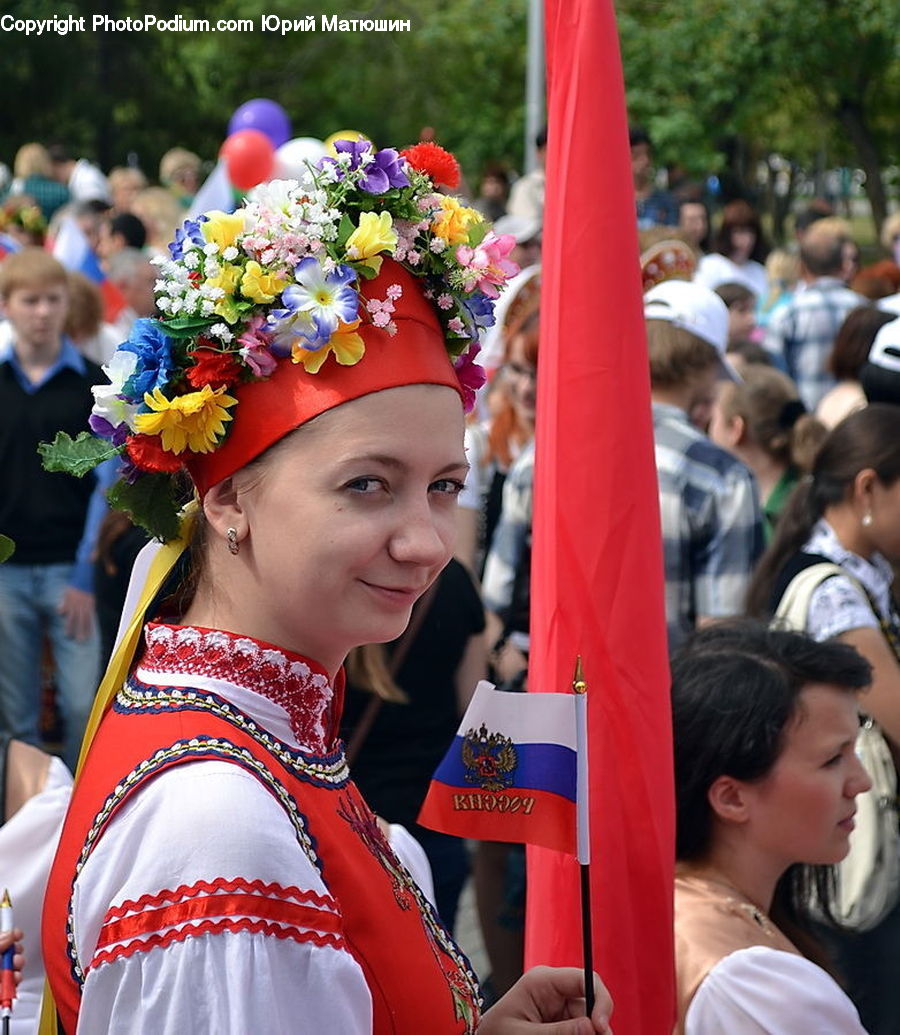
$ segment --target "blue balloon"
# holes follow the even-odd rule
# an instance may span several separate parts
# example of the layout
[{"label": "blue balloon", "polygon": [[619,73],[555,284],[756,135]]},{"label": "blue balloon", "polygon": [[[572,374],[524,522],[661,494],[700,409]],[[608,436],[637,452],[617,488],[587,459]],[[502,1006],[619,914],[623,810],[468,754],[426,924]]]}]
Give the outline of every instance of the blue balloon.
[{"label": "blue balloon", "polygon": [[228,136],[245,129],[254,129],[264,133],[271,141],[276,149],[292,138],[292,132],[290,119],[285,110],[277,102],[262,98],[256,98],[246,102],[236,109],[230,120],[228,128]]}]

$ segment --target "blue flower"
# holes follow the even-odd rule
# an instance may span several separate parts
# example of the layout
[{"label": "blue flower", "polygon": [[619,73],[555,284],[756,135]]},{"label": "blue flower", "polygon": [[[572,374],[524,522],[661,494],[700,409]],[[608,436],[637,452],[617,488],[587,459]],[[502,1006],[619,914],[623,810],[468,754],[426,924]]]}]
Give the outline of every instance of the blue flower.
[{"label": "blue flower", "polygon": [[359,297],[355,289],[356,273],[347,265],[338,265],[328,274],[317,259],[311,256],[302,260],[294,271],[295,283],[284,289],[282,299],[286,309],[307,314],[314,323],[316,332],[311,342],[315,347],[326,343],[337,329],[339,322],[350,323],[358,319]]},{"label": "blue flower", "polygon": [[477,291],[463,298],[463,304],[474,323],[475,327],[482,329],[494,326],[495,322],[494,308],[496,302],[483,293]]},{"label": "blue flower", "polygon": [[168,245],[173,261],[178,261],[183,258],[185,241],[202,248],[206,243],[200,228],[200,223],[207,220],[206,215],[202,215],[196,220],[186,220],[183,225],[175,230],[175,240]]},{"label": "blue flower", "polygon": [[145,393],[149,393],[158,388],[163,388],[168,382],[173,368],[172,341],[155,320],[147,319],[139,319],[135,323],[128,341],[120,346],[120,350],[134,353],[137,357],[137,364],[133,373],[123,385],[122,394],[130,402],[141,403]]},{"label": "blue flower", "polygon": [[291,354],[294,345],[300,345],[304,348],[314,351],[322,347],[326,342],[322,340],[313,319],[307,312],[285,308],[270,311],[265,327],[272,338],[271,350],[277,355],[283,357]]}]

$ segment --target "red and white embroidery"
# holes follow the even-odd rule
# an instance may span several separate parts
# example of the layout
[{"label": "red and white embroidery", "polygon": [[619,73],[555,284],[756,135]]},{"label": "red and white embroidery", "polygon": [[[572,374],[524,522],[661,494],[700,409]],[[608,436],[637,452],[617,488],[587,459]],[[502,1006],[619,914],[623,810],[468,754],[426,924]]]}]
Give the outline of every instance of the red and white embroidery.
[{"label": "red and white embroidery", "polygon": [[140,680],[157,685],[169,685],[173,679],[183,684],[193,676],[216,680],[266,696],[285,710],[298,743],[312,752],[324,753],[328,751],[326,724],[334,694],[326,674],[314,670],[300,656],[247,637],[216,630],[151,623],[145,629],[146,647],[136,673]]},{"label": "red and white embroidery", "polygon": [[345,949],[341,918],[335,899],[301,888],[239,879],[202,881],[128,901],[109,910],[104,919],[89,970],[139,952],[145,952],[193,937],[226,932],[261,932],[267,936]]}]

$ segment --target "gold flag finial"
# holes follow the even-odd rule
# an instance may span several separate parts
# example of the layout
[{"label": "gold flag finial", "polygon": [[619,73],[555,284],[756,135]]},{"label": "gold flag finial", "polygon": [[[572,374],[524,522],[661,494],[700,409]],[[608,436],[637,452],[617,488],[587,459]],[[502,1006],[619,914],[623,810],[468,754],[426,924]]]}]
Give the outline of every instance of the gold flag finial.
[{"label": "gold flag finial", "polygon": [[12,905],[8,889],[4,889],[2,900],[0,903],[0,908],[7,908]]},{"label": "gold flag finial", "polygon": [[576,659],[575,672],[573,677],[572,688],[574,693],[579,694],[586,694],[587,686],[584,675],[580,653]]}]

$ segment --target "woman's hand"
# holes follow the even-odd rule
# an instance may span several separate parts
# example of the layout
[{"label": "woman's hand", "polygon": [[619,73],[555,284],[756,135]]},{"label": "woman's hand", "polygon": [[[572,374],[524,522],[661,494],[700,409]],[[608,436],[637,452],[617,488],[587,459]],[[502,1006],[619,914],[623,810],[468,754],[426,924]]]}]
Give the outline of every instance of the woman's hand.
[{"label": "woman's hand", "polygon": [[23,932],[17,928],[12,931],[0,934],[0,955],[7,950],[13,944],[15,948],[15,954],[13,958],[15,984],[19,984],[24,966],[25,960],[21,942],[23,938]]},{"label": "woman's hand", "polygon": [[608,992],[599,977],[594,975],[595,1006],[590,1018],[585,1017],[584,981],[583,972],[576,968],[535,967],[527,972],[484,1016],[478,1028],[478,1035],[596,1035],[612,1035],[608,1020],[614,1006]]}]

